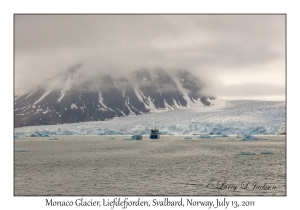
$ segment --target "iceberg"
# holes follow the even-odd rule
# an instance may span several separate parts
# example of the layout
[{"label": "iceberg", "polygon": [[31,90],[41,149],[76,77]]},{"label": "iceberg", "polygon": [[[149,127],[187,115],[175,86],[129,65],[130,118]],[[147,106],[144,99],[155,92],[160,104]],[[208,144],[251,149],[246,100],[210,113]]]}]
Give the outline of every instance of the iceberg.
[{"label": "iceberg", "polygon": [[255,155],[255,153],[249,152],[240,152],[239,155]]},{"label": "iceberg", "polygon": [[123,138],[123,140],[142,140],[142,135],[134,135],[130,138]]},{"label": "iceberg", "polygon": [[59,140],[56,138],[51,138],[48,140]]},{"label": "iceberg", "polygon": [[245,141],[258,140],[263,140],[265,139],[255,137],[251,135],[244,135],[243,139],[241,140]]},{"label": "iceberg", "polygon": [[258,138],[251,135],[244,135],[243,139],[244,141],[253,140],[260,140]]},{"label": "iceberg", "polygon": [[260,153],[264,155],[273,154],[273,152],[269,151],[264,151]]},{"label": "iceberg", "polygon": [[225,138],[230,137],[228,135],[224,134],[223,135],[219,135],[212,137],[215,138]]},{"label": "iceberg", "polygon": [[36,134],[31,134],[30,137],[49,137],[49,135],[48,134],[44,134],[39,132],[34,133]]},{"label": "iceberg", "polygon": [[25,149],[15,149],[14,152],[29,152],[29,150]]},{"label": "iceberg", "polygon": [[142,135],[133,135],[132,138],[132,140],[142,140]]},{"label": "iceberg", "polygon": [[197,137],[203,139],[208,138],[212,138],[210,135],[206,134],[199,134],[201,135]]},{"label": "iceberg", "polygon": [[185,137],[185,140],[192,140],[192,137]]}]

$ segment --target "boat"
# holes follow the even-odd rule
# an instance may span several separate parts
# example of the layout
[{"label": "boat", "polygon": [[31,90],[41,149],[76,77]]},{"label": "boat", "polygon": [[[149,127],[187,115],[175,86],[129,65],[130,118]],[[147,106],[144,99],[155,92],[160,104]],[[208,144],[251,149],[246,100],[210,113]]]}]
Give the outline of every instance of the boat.
[{"label": "boat", "polygon": [[160,138],[160,134],[158,129],[154,128],[156,129],[151,129],[150,138],[151,139],[159,139]]}]

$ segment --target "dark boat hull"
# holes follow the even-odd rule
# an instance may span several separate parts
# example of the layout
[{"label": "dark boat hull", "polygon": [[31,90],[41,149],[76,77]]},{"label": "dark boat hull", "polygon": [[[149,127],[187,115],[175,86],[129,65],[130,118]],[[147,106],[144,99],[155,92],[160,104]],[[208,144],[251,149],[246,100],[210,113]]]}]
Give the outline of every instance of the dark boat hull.
[{"label": "dark boat hull", "polygon": [[159,139],[160,137],[160,135],[156,134],[151,134],[150,137],[150,139]]},{"label": "dark boat hull", "polygon": [[158,129],[153,129],[152,131],[151,129],[150,135],[150,139],[159,139],[160,138],[160,134]]}]

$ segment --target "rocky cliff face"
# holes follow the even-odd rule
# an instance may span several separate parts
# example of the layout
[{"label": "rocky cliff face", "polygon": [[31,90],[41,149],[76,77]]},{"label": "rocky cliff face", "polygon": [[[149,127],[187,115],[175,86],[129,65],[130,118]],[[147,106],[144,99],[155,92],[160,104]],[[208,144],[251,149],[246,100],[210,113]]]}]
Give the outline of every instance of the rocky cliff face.
[{"label": "rocky cliff face", "polygon": [[[203,84],[189,72],[185,70],[170,74],[162,69],[158,69],[151,71],[144,69],[136,71],[125,77],[117,77],[109,74],[98,76],[91,78],[85,77],[85,66],[78,65],[69,69],[64,73],[47,80],[35,89],[19,97],[15,98],[14,108],[15,118],[15,127],[38,125],[44,125],[70,123],[92,121],[101,121],[123,116],[144,114],[153,111],[158,111],[190,107],[209,106],[208,97],[201,94]],[[215,97],[209,97],[212,101]]]}]

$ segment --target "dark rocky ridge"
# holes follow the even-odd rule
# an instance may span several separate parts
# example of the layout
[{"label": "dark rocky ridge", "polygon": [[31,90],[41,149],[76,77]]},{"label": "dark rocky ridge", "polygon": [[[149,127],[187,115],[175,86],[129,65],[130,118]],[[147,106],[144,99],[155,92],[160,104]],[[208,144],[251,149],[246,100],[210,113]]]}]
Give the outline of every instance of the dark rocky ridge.
[{"label": "dark rocky ridge", "polygon": [[199,80],[186,70],[179,71],[172,76],[162,69],[151,71],[144,69],[136,71],[131,74],[126,78],[115,78],[110,75],[105,75],[81,81],[82,76],[85,73],[80,71],[82,66],[78,65],[61,74],[49,79],[32,91],[19,97],[15,97],[14,110],[14,126],[18,127],[38,125],[48,125],[91,121],[108,120],[117,117],[144,114],[151,111],[173,109],[184,107],[203,106],[210,106],[208,99],[214,100],[214,97],[208,97],[201,94],[203,85]]}]

